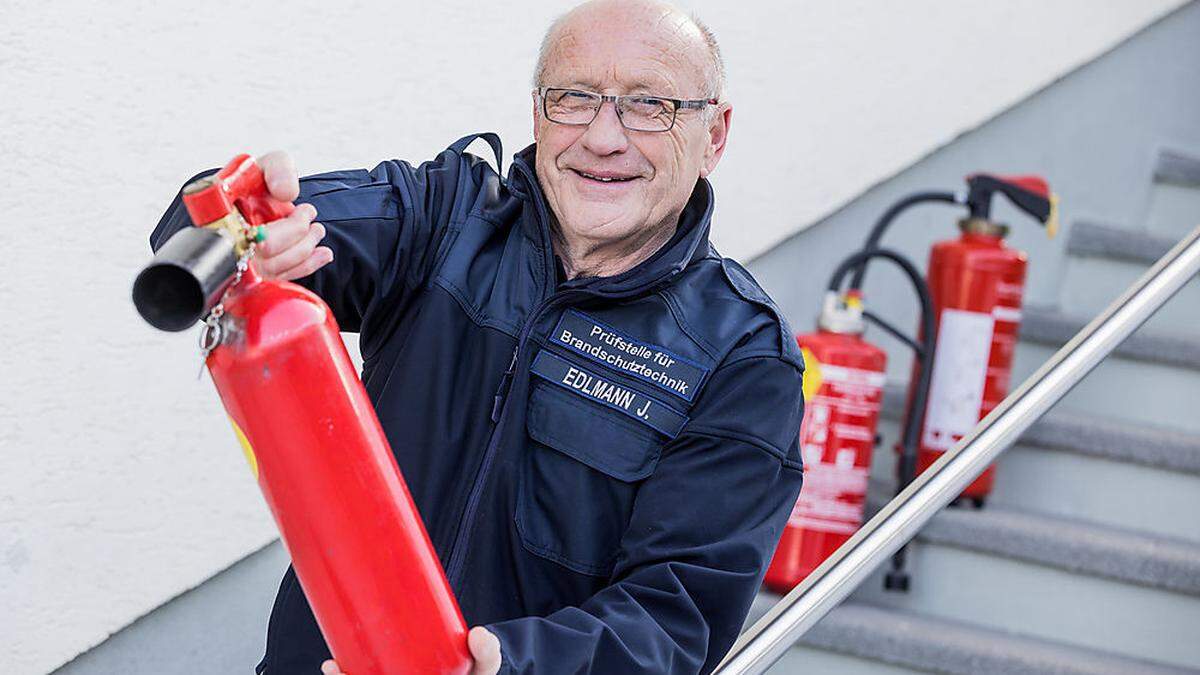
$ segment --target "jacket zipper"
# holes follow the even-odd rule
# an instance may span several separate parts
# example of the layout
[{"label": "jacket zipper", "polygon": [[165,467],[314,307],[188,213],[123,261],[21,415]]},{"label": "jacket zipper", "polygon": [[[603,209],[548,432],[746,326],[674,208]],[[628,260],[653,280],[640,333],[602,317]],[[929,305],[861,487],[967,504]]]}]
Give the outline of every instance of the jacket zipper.
[{"label": "jacket zipper", "polygon": [[[475,514],[502,436],[503,421],[508,408],[504,406],[513,381],[520,353],[534,325],[545,311],[565,298],[574,294],[606,296],[603,292],[588,291],[581,288],[574,288],[552,293],[533,309],[518,335],[517,343],[512,358],[494,398],[492,416],[495,426],[470,492],[461,520],[461,526],[455,538],[446,572],[447,578],[452,588],[456,588],[458,578],[465,563],[469,534],[473,528]],[[541,226],[546,280],[551,284],[555,274],[552,247],[549,237],[549,218],[541,199],[533,198]],[[527,181],[536,184],[536,179],[518,161],[515,165],[525,176]],[[664,279],[656,279],[641,290],[650,291],[662,283]],[[613,296],[618,297],[631,294],[627,291]]]},{"label": "jacket zipper", "polygon": [[473,528],[473,522],[478,505],[502,436],[502,424],[507,409],[504,404],[513,380],[520,353],[532,328],[543,313],[568,293],[552,294],[536,307],[522,327],[508,369],[502,378],[501,385],[494,399],[492,415],[495,426],[467,501],[461,521],[461,526],[456,536],[446,573],[452,587],[456,587],[456,582],[464,563],[469,533]]},{"label": "jacket zipper", "polygon": [[[493,401],[492,420],[495,425],[464,508],[460,528],[455,538],[446,572],[451,587],[455,588],[464,565],[469,533],[473,530],[474,517],[495,456],[501,439],[506,400],[513,380],[521,349],[531,329],[541,315],[561,294],[552,292],[532,310],[519,332],[509,367],[501,378],[501,382]],[[548,287],[553,288],[554,271],[552,247],[549,237],[549,221],[544,205],[536,196],[533,200],[539,221],[543,252],[544,278]],[[525,174],[526,181],[536,184],[536,180],[517,162],[515,166]]]},{"label": "jacket zipper", "polygon": [[518,335],[518,340],[508,367],[502,378],[493,400],[492,419],[495,426],[467,500],[461,521],[461,526],[455,539],[446,573],[452,588],[456,586],[457,578],[463,567],[468,546],[467,540],[472,529],[476,510],[502,435],[502,426],[508,409],[505,404],[513,382],[521,353],[536,322],[547,310],[573,295],[605,295],[580,289],[570,289],[550,295],[533,309]]},{"label": "jacket zipper", "polygon": [[508,390],[511,386],[511,381],[514,373],[519,351],[519,343],[514,348],[509,365],[503,375],[494,397],[491,415],[491,420],[494,425],[498,423],[504,400],[507,396]]}]

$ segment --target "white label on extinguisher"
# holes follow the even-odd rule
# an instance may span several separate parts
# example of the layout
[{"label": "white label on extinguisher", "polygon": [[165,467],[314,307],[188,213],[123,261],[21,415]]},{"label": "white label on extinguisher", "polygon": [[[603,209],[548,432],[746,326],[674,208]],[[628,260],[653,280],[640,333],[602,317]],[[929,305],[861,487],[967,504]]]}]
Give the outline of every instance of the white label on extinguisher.
[{"label": "white label on extinguisher", "polygon": [[978,422],[982,404],[995,319],[991,314],[951,309],[945,309],[941,315],[933,364],[932,379],[922,444],[933,450],[948,450],[972,430]]},{"label": "white label on extinguisher", "polygon": [[999,305],[993,306],[992,315],[996,321],[1001,321],[1015,323],[1020,323],[1022,316],[1022,311],[1018,308],[1010,307]]},{"label": "white label on extinguisher", "polygon": [[827,381],[845,385],[867,387],[878,389],[883,387],[886,381],[886,375],[882,372],[843,366],[838,366],[831,364],[821,363],[822,379]]}]

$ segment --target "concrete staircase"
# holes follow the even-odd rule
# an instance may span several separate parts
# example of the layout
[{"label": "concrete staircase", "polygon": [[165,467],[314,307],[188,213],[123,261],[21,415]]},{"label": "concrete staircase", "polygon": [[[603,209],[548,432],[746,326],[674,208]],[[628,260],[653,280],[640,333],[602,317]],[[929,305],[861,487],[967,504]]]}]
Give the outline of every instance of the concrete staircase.
[{"label": "concrete staircase", "polygon": [[[911,549],[912,590],[906,595],[883,590],[880,572],[808,634],[771,672],[902,673],[1200,673],[1200,279],[1195,279],[1028,432],[1000,459],[995,489],[984,509],[952,508],[941,512],[920,534]],[[1014,383],[1023,380],[1200,221],[1200,159],[1174,150],[1161,150],[1141,230],[1091,222],[1073,222],[1066,246],[1059,302],[1054,306],[1027,307],[1014,369]],[[896,384],[886,392],[882,444],[872,471],[879,504],[889,496],[904,386]],[[779,598],[764,593],[757,602],[752,620]]]}]

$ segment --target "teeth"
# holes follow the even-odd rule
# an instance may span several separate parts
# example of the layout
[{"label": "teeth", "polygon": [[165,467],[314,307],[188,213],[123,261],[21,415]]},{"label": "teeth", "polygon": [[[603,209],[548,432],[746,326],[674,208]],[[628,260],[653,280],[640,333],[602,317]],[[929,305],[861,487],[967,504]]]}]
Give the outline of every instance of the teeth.
[{"label": "teeth", "polygon": [[581,175],[591,179],[596,180],[603,182],[607,182],[620,181],[628,180],[628,178],[604,177],[597,176],[580,171]]}]

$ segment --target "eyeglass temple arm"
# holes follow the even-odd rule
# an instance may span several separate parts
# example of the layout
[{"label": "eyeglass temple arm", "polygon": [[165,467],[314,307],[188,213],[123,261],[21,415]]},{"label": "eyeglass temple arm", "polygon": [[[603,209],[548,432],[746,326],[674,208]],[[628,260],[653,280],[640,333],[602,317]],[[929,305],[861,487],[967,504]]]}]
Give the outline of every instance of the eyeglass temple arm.
[{"label": "eyeglass temple arm", "polygon": [[715,98],[708,98],[710,99],[696,100],[676,100],[677,108],[688,109],[701,109],[708,105],[715,105],[719,104],[719,100]]}]

